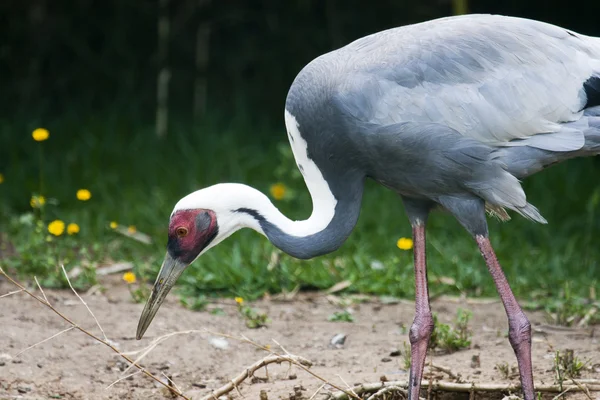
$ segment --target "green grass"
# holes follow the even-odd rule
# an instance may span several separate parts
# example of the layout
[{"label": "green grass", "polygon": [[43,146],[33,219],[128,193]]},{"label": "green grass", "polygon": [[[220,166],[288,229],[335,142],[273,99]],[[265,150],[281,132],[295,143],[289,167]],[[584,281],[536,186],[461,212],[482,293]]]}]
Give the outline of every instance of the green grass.
[{"label": "green grass", "polygon": [[556,372],[556,377],[561,385],[564,378],[572,379],[580,377],[581,372],[590,361],[591,360],[582,360],[570,349],[566,349],[562,355],[560,351],[555,351],[554,368]]},{"label": "green grass", "polygon": [[455,321],[452,325],[441,323],[435,313],[433,314],[434,328],[430,340],[429,347],[433,349],[439,349],[445,352],[450,353],[470,347],[472,335],[468,326],[469,321],[472,315],[471,311],[466,311],[459,308],[457,314]]},{"label": "green grass", "polygon": [[328,321],[337,322],[350,322],[350,323],[354,322],[354,318],[352,314],[348,311],[346,310],[342,310],[344,311],[336,311],[328,317]]},{"label": "green grass", "polygon": [[[56,256],[69,251],[65,264],[68,269],[81,264],[82,257],[90,267],[101,261],[121,260],[134,262],[138,277],[152,281],[164,256],[168,218],[176,201],[191,191],[220,182],[243,182],[267,193],[271,184],[281,181],[291,189],[289,198],[274,203],[293,220],[310,216],[310,198],[292,160],[282,121],[275,126],[253,122],[243,116],[211,119],[195,126],[173,124],[167,138],[161,141],[156,138],[151,124],[127,119],[114,113],[104,116],[81,117],[70,114],[54,121],[0,121],[0,170],[5,180],[0,186],[0,231],[4,231],[22,255],[3,262],[30,279],[34,274],[56,276]],[[210,251],[188,269],[178,282],[183,296],[212,295],[241,296],[249,300],[267,292],[276,293],[300,285],[302,289],[325,289],[342,280],[352,281],[349,291],[406,297],[414,296],[412,252],[399,250],[396,246],[398,237],[410,237],[411,230],[397,195],[372,182],[368,182],[358,225],[347,242],[335,253],[304,262],[283,254],[275,268],[266,270],[275,249],[265,238],[252,231],[241,231]],[[508,224],[490,220],[491,238],[509,280],[518,297],[536,299],[556,295],[567,281],[573,296],[587,297],[591,288],[598,292],[600,272],[600,219],[598,215],[600,163],[593,159],[580,159],[559,165],[528,179],[524,184],[529,199],[550,222],[547,226],[535,224],[515,215]],[[494,286],[474,242],[452,217],[441,212],[432,215],[428,228],[428,262],[432,296],[440,293],[496,296]],[[30,227],[22,225],[18,219],[31,211],[29,200],[32,193],[41,193],[56,203],[45,207],[44,222],[57,218],[81,225],[81,231],[76,237],[56,239],[52,245],[44,244],[45,230],[33,245]],[[108,227],[110,221],[133,226],[155,239],[153,245],[145,245],[118,234]],[[50,140],[40,143],[33,142],[29,133],[39,125],[50,130]],[[92,191],[92,199],[86,203],[76,200],[75,193],[80,187]],[[455,283],[432,284],[440,277],[451,277]],[[43,161],[40,165],[39,146],[43,148]],[[54,278],[55,285],[65,284],[60,278]],[[40,166],[43,179],[42,190],[39,183]],[[372,268],[374,261],[385,268]]]}]

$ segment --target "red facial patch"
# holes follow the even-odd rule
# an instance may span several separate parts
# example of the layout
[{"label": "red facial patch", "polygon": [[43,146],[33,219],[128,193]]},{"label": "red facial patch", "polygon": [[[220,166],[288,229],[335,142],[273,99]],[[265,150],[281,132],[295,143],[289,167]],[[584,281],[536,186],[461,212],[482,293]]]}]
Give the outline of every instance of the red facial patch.
[{"label": "red facial patch", "polygon": [[167,248],[170,255],[184,263],[188,264],[192,262],[198,255],[214,238],[218,232],[218,227],[215,213],[211,210],[203,209],[194,209],[190,210],[181,210],[176,212],[171,219],[169,227],[168,242]]}]

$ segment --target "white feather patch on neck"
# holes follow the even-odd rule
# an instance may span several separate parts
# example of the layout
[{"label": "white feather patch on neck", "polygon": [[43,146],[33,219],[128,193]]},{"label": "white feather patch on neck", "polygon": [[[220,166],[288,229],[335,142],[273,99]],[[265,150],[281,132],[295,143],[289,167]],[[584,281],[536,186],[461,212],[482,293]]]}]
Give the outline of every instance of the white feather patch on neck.
[{"label": "white feather patch on neck", "polygon": [[194,192],[181,199],[175,206],[173,212],[184,209],[209,209],[215,212],[219,229],[218,235],[203,253],[229,236],[240,228],[249,227],[264,235],[265,233],[257,220],[248,213],[236,212],[240,209],[247,209],[254,210],[286,234],[298,237],[305,237],[319,232],[326,228],[334,217],[337,201],[316,164],[307,155],[307,143],[300,134],[298,124],[294,116],[286,110],[285,115],[285,122],[290,138],[290,142],[297,164],[302,167],[301,171],[308,189],[312,197],[313,209],[311,216],[305,221],[292,221],[279,211],[265,194],[247,185],[235,183],[224,183],[211,186]]},{"label": "white feather patch on neck", "polygon": [[307,143],[301,135],[299,129],[299,125],[295,117],[286,109],[284,114],[286,128],[290,139],[290,143],[297,164],[302,174],[312,199],[313,206],[313,210],[309,219],[300,223],[297,229],[301,232],[301,236],[306,236],[320,231],[326,228],[334,217],[337,201],[322,173],[313,160],[309,158],[307,150]]}]

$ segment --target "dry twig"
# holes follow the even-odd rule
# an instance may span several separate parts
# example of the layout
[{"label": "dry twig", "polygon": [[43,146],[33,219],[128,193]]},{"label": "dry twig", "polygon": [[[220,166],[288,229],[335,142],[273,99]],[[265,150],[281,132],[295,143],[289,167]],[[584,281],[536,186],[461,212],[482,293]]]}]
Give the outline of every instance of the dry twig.
[{"label": "dry twig", "polygon": [[45,301],[48,303],[50,303],[47,298],[44,291],[43,290],[36,276],[34,276],[34,279],[39,289],[43,296]]},{"label": "dry twig", "polygon": [[125,355],[134,355],[139,353],[143,353],[124,371],[122,372],[125,373],[131,369],[133,365],[137,364],[152,351],[161,343],[166,340],[172,337],[179,335],[193,333],[204,333],[204,331],[196,330],[188,330],[186,331],[180,331],[166,334],[155,339],[147,346],[139,350],[127,352],[122,353]]},{"label": "dry twig", "polygon": [[405,398],[408,398],[408,394],[406,389],[401,388],[397,386],[388,386],[379,390],[369,397],[369,400],[373,400],[382,398],[384,399],[386,394],[390,394],[394,392],[399,392],[404,395]]},{"label": "dry twig", "polygon": [[350,393],[352,393],[354,398],[358,399],[360,398],[358,395],[349,384],[345,381],[341,375],[337,374],[338,378],[345,384],[348,389]]},{"label": "dry twig", "polygon": [[[354,393],[346,391],[339,386],[334,384],[310,370],[305,366],[292,360],[289,362],[293,363],[303,370],[319,380],[346,394],[348,396],[360,400]],[[281,355],[264,346],[261,345],[249,339],[244,336],[243,335],[241,339],[233,336],[220,333],[213,332],[208,330],[206,331],[212,334],[221,336],[248,343],[256,347],[264,350],[274,355],[281,356]]]},{"label": "dry twig", "polygon": [[137,371],[131,374],[129,374],[118,379],[105,388],[105,389],[109,389],[110,388],[119,382],[126,379],[134,376],[140,373],[142,371],[140,370]]},{"label": "dry twig", "polygon": [[57,309],[44,299],[34,294],[23,286],[23,285],[11,277],[0,267],[0,274],[4,276],[9,281],[31,297],[50,309],[74,328],[108,347],[113,351],[124,359],[129,363],[132,364],[147,376],[164,386],[176,395],[188,400],[191,400],[182,393],[177,391],[177,389],[166,384],[143,367],[135,362],[126,355],[122,353],[107,340],[104,340],[96,336],[80,326],[59,311]]},{"label": "dry twig", "polygon": [[589,400],[594,400],[591,395],[589,389],[580,382],[578,380],[572,379],[571,380],[575,385],[581,389]]},{"label": "dry twig", "polygon": [[47,338],[28,347],[24,349],[19,352],[14,356],[15,358],[28,350],[48,341],[58,336],[71,330],[75,328],[74,326],[70,326],[70,327],[63,330]]},{"label": "dry twig", "polygon": [[103,337],[106,342],[110,342],[109,341],[104,331],[99,322],[87,304],[81,297],[74,288],[71,283],[68,275],[64,267],[64,265],[61,265],[62,270],[65,277],[71,289],[76,296],[86,308],[95,321],[97,325],[102,333]]},{"label": "dry twig", "polygon": [[20,292],[24,291],[20,289],[20,290],[13,291],[2,295],[0,295],[0,299],[1,298],[7,297],[18,293],[22,293]]},{"label": "dry twig", "polygon": [[449,368],[430,363],[430,368],[446,373],[450,378],[460,382],[462,376],[454,374]]},{"label": "dry twig", "polygon": [[325,382],[321,384],[317,390],[313,393],[309,399],[309,400],[313,400],[316,395],[320,392],[327,383]]},{"label": "dry twig", "polygon": [[[520,384],[471,383],[460,383],[440,381],[436,381],[432,383],[432,390],[442,390],[452,392],[493,392],[516,391],[520,390]],[[578,381],[581,387],[574,383],[573,385],[563,385],[562,390],[560,385],[546,384],[535,385],[535,391],[553,393],[559,393],[563,390],[576,391],[600,391],[600,380],[588,379]],[[389,386],[397,386],[405,389],[408,385],[408,381],[388,381],[359,385],[352,388],[357,395],[374,392]],[[334,400],[347,400],[348,396],[346,392],[331,394],[330,398]],[[421,387],[429,387],[429,382],[423,379]],[[568,384],[568,381],[563,382]]]},{"label": "dry twig", "polygon": [[280,364],[284,362],[294,362],[308,367],[312,366],[310,362],[304,358],[290,354],[284,356],[270,355],[255,363],[246,368],[244,371],[225,385],[213,391],[200,400],[210,400],[216,398],[218,398],[223,395],[230,392],[235,389],[239,390],[237,387],[245,380],[252,377],[257,370],[264,367],[269,364],[275,363]]}]

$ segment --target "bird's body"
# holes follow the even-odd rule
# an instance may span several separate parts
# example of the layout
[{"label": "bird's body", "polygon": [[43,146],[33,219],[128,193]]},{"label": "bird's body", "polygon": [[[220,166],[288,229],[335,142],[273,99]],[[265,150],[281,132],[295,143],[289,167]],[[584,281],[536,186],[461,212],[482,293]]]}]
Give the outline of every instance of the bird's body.
[{"label": "bird's body", "polygon": [[574,157],[600,154],[600,39],[578,34],[556,26],[525,19],[485,15],[471,15],[441,19],[393,29],[367,36],[315,59],[298,74],[289,91],[285,107],[285,122],[291,147],[313,201],[313,213],[306,221],[290,221],[260,192],[242,184],[219,184],[195,192],[178,201],[171,218],[167,256],[138,327],[138,338],[142,336],[168,290],[189,263],[240,228],[250,227],[265,235],[276,246],[296,258],[310,258],[335,251],[351,233],[358,218],[365,179],[370,178],[400,194],[413,229],[415,249],[416,317],[410,332],[412,355],[410,398],[417,397],[427,345],[433,324],[427,293],[425,253],[425,225],[431,209],[441,207],[452,213],[475,239],[493,277],[509,318],[509,337],[518,359],[525,400],[533,400],[533,383],[530,350],[530,325],[509,288],[489,241],[485,210],[507,219],[507,208],[537,222],[546,222],[536,208],[528,202],[519,180],[555,163]]},{"label": "bird's body", "polygon": [[[338,181],[349,170],[355,169],[406,196],[432,200],[438,204],[439,196],[466,194],[478,196],[493,206],[512,208],[540,222],[544,219],[525,202],[525,196],[517,180],[542,168],[546,159],[554,159],[545,152],[516,150],[521,156],[522,169],[509,164],[512,147],[527,147],[562,154],[583,150],[588,136],[588,147],[600,145],[600,118],[584,115],[584,111],[600,104],[600,39],[588,37],[537,21],[486,15],[470,15],[443,19],[384,31],[359,39],[343,48],[317,58],[301,71],[289,91],[285,109],[296,120],[300,134],[309,145],[309,152],[328,182]],[[286,117],[287,132],[295,129],[292,118]],[[305,173],[305,179],[310,182],[313,178]]]}]

